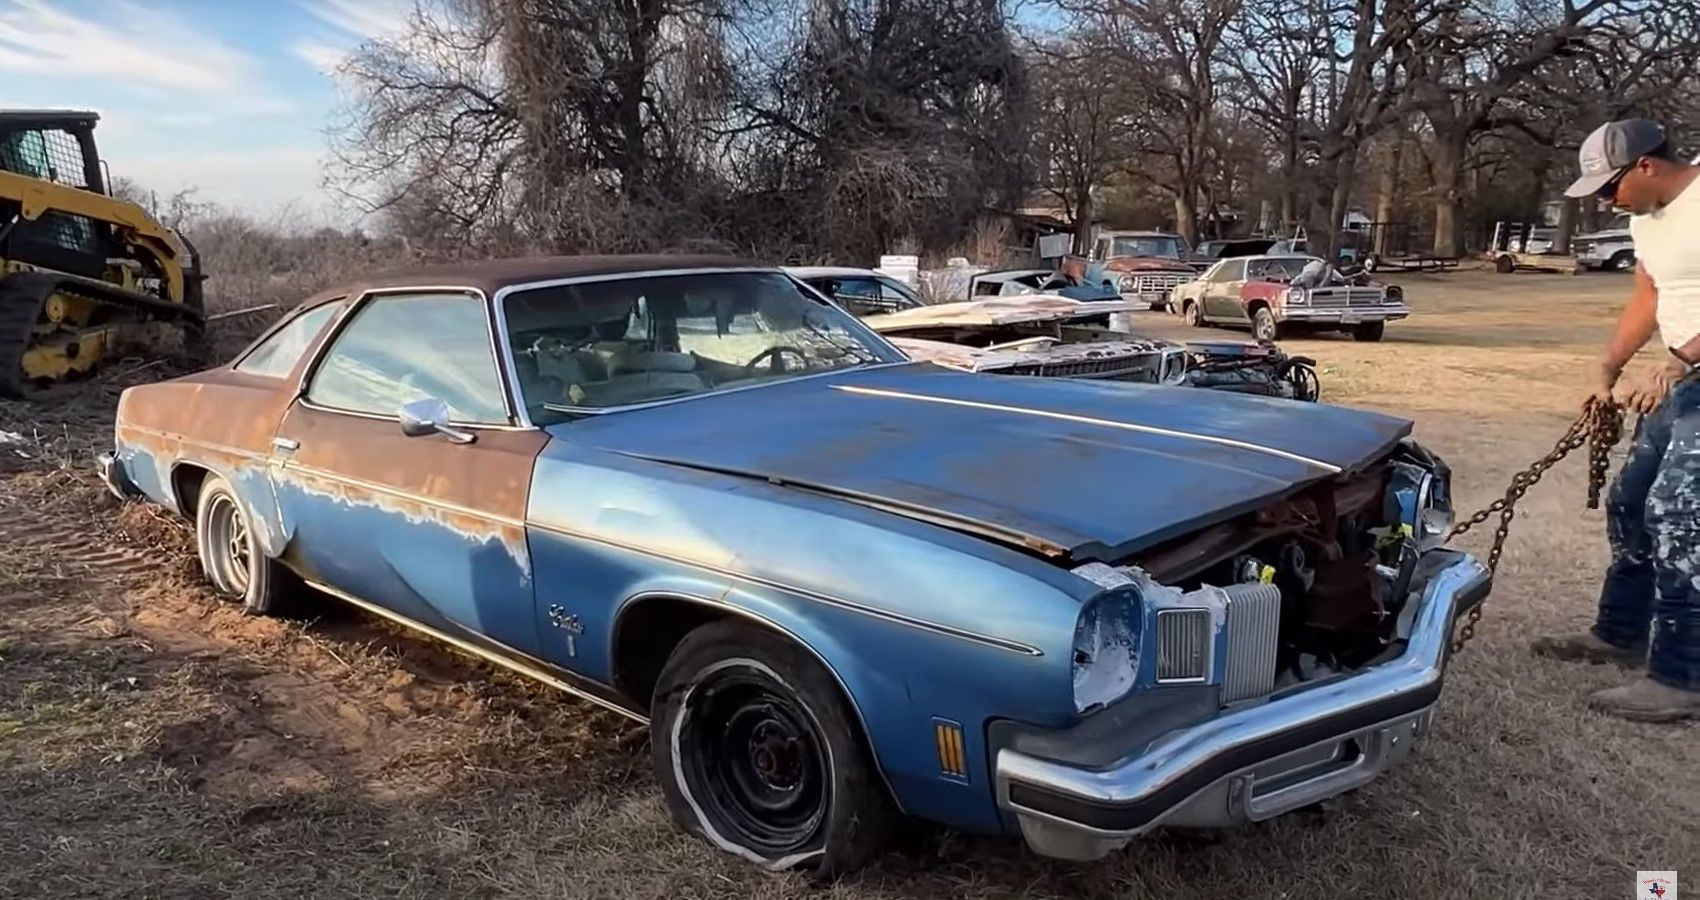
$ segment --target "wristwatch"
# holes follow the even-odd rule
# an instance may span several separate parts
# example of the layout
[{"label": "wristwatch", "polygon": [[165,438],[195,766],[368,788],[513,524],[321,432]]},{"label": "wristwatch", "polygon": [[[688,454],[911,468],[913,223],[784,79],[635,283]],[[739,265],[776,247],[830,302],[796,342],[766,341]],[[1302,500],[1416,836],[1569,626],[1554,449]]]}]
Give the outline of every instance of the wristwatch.
[{"label": "wristwatch", "polygon": [[1684,365],[1689,374],[1693,374],[1700,367],[1700,363],[1694,362],[1687,359],[1680,355],[1677,347],[1672,346],[1667,348],[1671,356],[1680,363]]}]

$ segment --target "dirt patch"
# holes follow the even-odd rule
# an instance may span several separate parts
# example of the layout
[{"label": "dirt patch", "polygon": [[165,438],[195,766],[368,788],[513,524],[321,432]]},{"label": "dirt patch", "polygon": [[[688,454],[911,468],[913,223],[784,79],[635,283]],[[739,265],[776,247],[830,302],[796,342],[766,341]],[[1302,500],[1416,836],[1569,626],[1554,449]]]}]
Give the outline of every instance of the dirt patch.
[{"label": "dirt patch", "polygon": [[[1700,850],[1690,823],[1700,812],[1700,729],[1622,724],[1585,710],[1585,693],[1624,680],[1621,670],[1535,661],[1524,649],[1532,633],[1587,623],[1605,560],[1601,513],[1583,510],[1584,474],[1580,462],[1558,467],[1526,501],[1478,638],[1453,669],[1434,732],[1405,767],[1322,811],[1209,837],[1163,834],[1097,864],[1078,866],[1038,859],[1015,843],[911,826],[880,866],[828,892],[754,870],[676,832],[649,776],[644,733],[623,719],[447,651],[327,601],[297,620],[255,619],[212,595],[200,581],[187,528],[169,515],[109,499],[88,471],[91,453],[108,444],[113,386],[87,381],[46,410],[0,404],[0,429],[31,434],[27,457],[0,467],[0,835],[0,897],[366,896],[722,898],[1069,897],[1503,897],[1508,891],[1551,898],[1627,896],[1636,869],[1683,868]],[[1382,345],[1327,338],[1283,342],[1322,361],[1325,398],[1415,416],[1421,436],[1452,461],[1462,506],[1482,505],[1562,430],[1625,283],[1620,278],[1460,274],[1403,277],[1417,315],[1390,328]],[[1140,323],[1197,335],[1155,315]]]}]

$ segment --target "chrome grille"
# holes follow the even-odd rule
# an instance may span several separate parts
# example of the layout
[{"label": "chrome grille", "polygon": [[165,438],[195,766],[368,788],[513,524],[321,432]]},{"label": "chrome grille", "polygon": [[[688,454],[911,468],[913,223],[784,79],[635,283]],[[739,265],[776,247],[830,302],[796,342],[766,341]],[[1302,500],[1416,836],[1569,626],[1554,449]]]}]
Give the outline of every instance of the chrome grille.
[{"label": "chrome grille", "polygon": [[1006,370],[998,370],[1007,374],[1060,377],[1119,379],[1155,382],[1160,378],[1161,359],[1153,354],[1142,353],[1128,356],[1077,361],[1025,364],[1011,367]]},{"label": "chrome grille", "polygon": [[1135,276],[1135,292],[1142,293],[1168,292],[1177,286],[1195,279],[1195,275],[1190,273],[1155,273]]},{"label": "chrome grille", "polygon": [[1374,288],[1324,288],[1310,290],[1307,299],[1307,305],[1316,308],[1367,307],[1377,307],[1383,304],[1384,292]]},{"label": "chrome grille", "polygon": [[1207,677],[1212,638],[1211,627],[1212,616],[1208,609],[1171,609],[1157,611],[1156,624],[1158,649],[1157,670],[1157,682],[1164,683],[1202,681]]},{"label": "chrome grille", "polygon": [[1280,625],[1281,597],[1279,589],[1272,584],[1255,583],[1233,585],[1224,589],[1229,599],[1226,614],[1227,653],[1221,699],[1224,703],[1264,696],[1272,691],[1276,673],[1276,658]]}]

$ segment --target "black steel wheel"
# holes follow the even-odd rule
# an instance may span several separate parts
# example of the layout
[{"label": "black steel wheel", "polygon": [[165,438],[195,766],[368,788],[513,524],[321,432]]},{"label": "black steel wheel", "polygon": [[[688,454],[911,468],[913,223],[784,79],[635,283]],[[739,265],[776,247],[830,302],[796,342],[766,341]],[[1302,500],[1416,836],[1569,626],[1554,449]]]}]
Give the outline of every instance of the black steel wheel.
[{"label": "black steel wheel", "polygon": [[796,869],[827,879],[860,867],[880,850],[895,814],[886,787],[837,683],[805,649],[767,630],[734,622],[717,622],[691,632],[671,655],[659,679],[651,712],[651,743],[657,772],[676,822],[715,845],[771,869]]}]

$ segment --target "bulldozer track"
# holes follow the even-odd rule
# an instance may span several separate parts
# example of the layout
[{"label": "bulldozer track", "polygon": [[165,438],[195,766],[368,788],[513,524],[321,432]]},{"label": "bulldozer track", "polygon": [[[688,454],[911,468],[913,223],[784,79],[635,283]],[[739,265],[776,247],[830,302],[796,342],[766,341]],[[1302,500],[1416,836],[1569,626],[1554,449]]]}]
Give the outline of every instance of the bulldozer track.
[{"label": "bulldozer track", "polygon": [[98,534],[92,535],[75,524],[61,522],[45,514],[9,505],[0,505],[0,544],[32,549],[67,566],[93,574],[131,579],[158,572],[159,560],[156,554],[133,548]]},{"label": "bulldozer track", "polygon": [[49,297],[57,292],[66,291],[104,306],[120,309],[147,319],[177,322],[185,326],[191,343],[204,336],[205,322],[198,287],[180,303],[131,292],[109,283],[67,274],[47,271],[23,271],[0,277],[0,397],[22,397],[26,386],[22,370],[22,359],[34,334],[35,324]]},{"label": "bulldozer track", "polygon": [[41,292],[38,282],[32,279],[21,279],[15,276],[0,278],[0,397],[16,397],[21,395],[23,387],[22,360],[47,294]]}]

